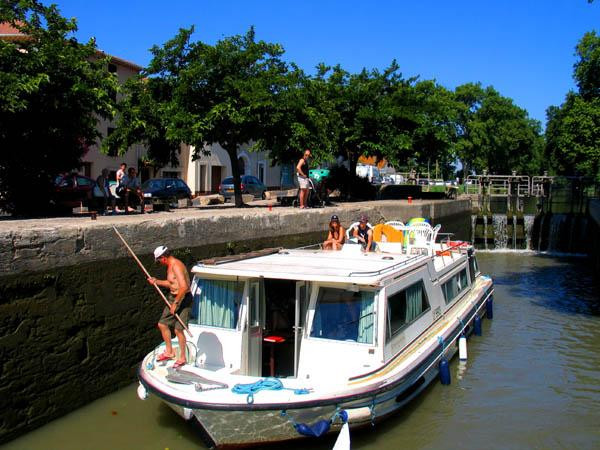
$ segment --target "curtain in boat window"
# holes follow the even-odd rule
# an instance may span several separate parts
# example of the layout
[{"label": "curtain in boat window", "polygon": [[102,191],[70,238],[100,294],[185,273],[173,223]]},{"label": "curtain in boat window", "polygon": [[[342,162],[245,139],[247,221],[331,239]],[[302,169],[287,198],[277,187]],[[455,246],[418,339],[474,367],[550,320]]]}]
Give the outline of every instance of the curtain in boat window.
[{"label": "curtain in boat window", "polygon": [[360,316],[358,323],[358,331],[357,342],[364,343],[373,343],[374,317],[373,311],[374,309],[374,292],[361,291]]},{"label": "curtain in boat window", "polygon": [[235,281],[221,280],[199,280],[195,298],[193,316],[197,317],[197,324],[225,328],[236,328],[237,324],[239,307],[243,292],[243,283]]},{"label": "curtain in boat window", "polygon": [[449,303],[453,300],[463,291],[468,287],[468,281],[466,268],[460,272],[456,274],[446,282],[442,286],[442,291],[444,295],[446,303]]},{"label": "curtain in boat window", "polygon": [[410,323],[423,312],[423,295],[422,284],[418,283],[407,288],[406,291],[406,323]]},{"label": "curtain in boat window", "polygon": [[372,343],[374,335],[374,293],[365,291],[354,292],[335,288],[320,288],[310,336],[328,339],[366,343]]}]

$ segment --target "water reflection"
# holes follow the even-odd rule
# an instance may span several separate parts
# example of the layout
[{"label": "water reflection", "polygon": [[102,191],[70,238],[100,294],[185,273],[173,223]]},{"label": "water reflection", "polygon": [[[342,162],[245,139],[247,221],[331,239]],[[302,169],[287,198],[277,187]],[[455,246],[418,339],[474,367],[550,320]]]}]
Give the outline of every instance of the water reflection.
[{"label": "water reflection", "polygon": [[[365,450],[409,448],[413,449],[496,448],[600,448],[598,421],[600,417],[600,311],[597,285],[585,259],[505,253],[479,254],[482,271],[493,275],[496,281],[494,321],[483,321],[483,336],[468,338],[468,361],[461,363],[455,358],[451,365],[452,385],[445,387],[436,382],[402,411],[376,427],[351,432],[352,448]],[[200,449],[204,447],[197,431],[154,397],[144,402],[138,400],[133,385],[6,445],[6,449],[183,449]],[[322,441],[272,446],[271,449],[332,449],[335,437]]]}]

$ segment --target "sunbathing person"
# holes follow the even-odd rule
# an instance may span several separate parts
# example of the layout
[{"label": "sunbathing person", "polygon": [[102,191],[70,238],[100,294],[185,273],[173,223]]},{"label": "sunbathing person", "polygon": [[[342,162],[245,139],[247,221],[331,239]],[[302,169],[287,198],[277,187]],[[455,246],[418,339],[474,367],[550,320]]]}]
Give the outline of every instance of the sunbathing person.
[{"label": "sunbathing person", "polygon": [[340,224],[339,219],[337,215],[333,215],[330,220],[329,227],[329,232],[326,240],[323,244],[323,249],[328,250],[341,250],[345,240],[345,230]]}]

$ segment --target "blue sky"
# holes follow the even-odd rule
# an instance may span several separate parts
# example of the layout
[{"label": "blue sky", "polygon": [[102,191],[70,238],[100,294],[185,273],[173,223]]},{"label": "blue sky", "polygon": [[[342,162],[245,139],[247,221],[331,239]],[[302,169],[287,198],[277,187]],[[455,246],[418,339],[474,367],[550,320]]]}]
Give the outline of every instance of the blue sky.
[{"label": "blue sky", "polygon": [[484,86],[492,85],[503,95],[513,98],[516,104],[528,110],[531,116],[545,124],[545,111],[548,106],[561,104],[567,91],[574,88],[572,77],[575,45],[586,31],[600,32],[600,0],[590,4],[585,0],[428,1],[362,1],[344,0],[263,1],[143,0],[55,0],[64,16],[78,18],[80,40],[96,37],[99,49],[144,66],[150,61],[149,48],[174,36],[180,27],[196,26],[195,39],[212,44],[223,37],[244,33],[253,24],[259,39],[282,44],[286,51],[285,57],[309,72],[321,61],[331,65],[339,63],[348,71],[358,71],[362,68],[383,68],[396,58],[405,77],[418,75],[423,79],[434,79],[449,88],[468,82],[481,82]]}]

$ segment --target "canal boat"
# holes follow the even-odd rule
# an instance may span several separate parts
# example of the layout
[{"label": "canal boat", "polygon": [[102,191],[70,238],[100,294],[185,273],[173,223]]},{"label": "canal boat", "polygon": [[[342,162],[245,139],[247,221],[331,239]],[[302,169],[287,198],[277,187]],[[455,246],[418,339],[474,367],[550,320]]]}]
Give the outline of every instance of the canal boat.
[{"label": "canal boat", "polygon": [[155,394],[185,419],[197,421],[207,446],[217,448],[263,445],[267,443],[313,437],[374,424],[400,409],[448,368],[448,360],[458,351],[458,339],[477,330],[485,313],[491,314],[493,281],[479,271],[473,247],[467,243],[453,242],[436,243],[430,232],[428,242],[418,243],[419,228],[393,224],[407,238],[402,242],[379,242],[377,251],[365,253],[360,245],[349,242],[339,251],[325,251],[316,246],[297,249],[276,249],[202,261],[193,267],[192,295],[194,300],[189,327],[188,364],[176,371],[172,361],[158,362],[157,357],[164,349],[164,343],[148,354],[140,365],[138,394],[142,399]]}]

